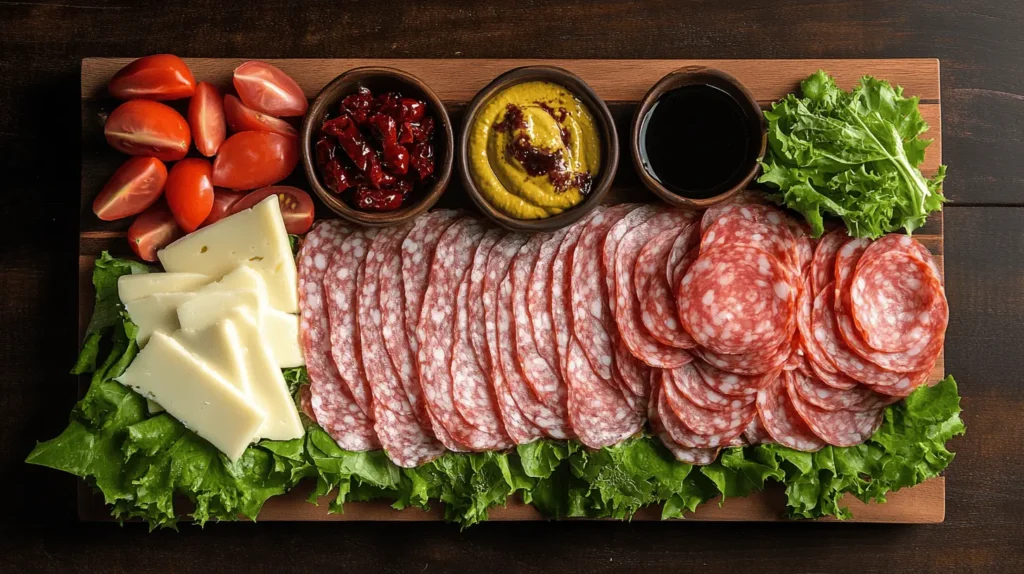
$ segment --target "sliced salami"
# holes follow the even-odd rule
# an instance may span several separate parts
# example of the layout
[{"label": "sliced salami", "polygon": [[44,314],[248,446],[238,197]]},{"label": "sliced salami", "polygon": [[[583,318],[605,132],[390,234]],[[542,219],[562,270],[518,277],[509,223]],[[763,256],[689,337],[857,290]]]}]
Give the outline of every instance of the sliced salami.
[{"label": "sliced salami", "polygon": [[536,262],[529,276],[529,285],[527,298],[529,317],[538,351],[543,359],[561,374],[562,370],[556,340],[556,333],[552,313],[552,267],[560,245],[569,230],[564,228],[546,236],[541,245]]},{"label": "sliced salami", "polygon": [[613,318],[615,314],[617,302],[617,286],[615,273],[616,265],[616,254],[621,241],[629,231],[641,225],[661,212],[660,206],[648,204],[638,205],[623,217],[610,228],[604,238],[601,248],[601,266],[609,299],[608,306]]},{"label": "sliced salami", "polygon": [[794,409],[814,434],[827,443],[834,446],[845,447],[861,444],[873,435],[883,422],[884,405],[865,411],[837,410],[831,411],[825,410],[803,400],[795,388],[795,381],[790,377],[786,382],[788,396]]},{"label": "sliced salami", "polygon": [[813,259],[815,247],[815,242],[811,235],[808,225],[804,222],[800,222],[790,217],[786,217],[787,224],[795,241],[791,256],[796,265],[796,269],[798,277],[805,277],[809,272]]},{"label": "sliced salami", "polygon": [[487,346],[486,325],[486,316],[483,298],[487,262],[493,246],[506,234],[503,230],[492,229],[485,234],[476,248],[469,278],[468,303],[469,309],[468,322],[470,333],[470,341],[472,348],[481,367],[489,376],[494,367],[491,363],[490,356]]},{"label": "sliced salami", "polygon": [[694,366],[707,386],[716,393],[733,397],[748,397],[756,395],[759,390],[767,386],[778,377],[781,369],[777,369],[768,373],[760,375],[742,375],[724,371],[702,360],[694,361]]},{"label": "sliced salami", "polygon": [[551,312],[553,325],[556,336],[555,340],[559,359],[559,365],[564,380],[567,364],[567,351],[569,342],[573,336],[571,296],[571,283],[572,257],[580,237],[590,219],[603,212],[605,208],[599,207],[569,228],[559,245],[558,250],[552,263],[551,282]]},{"label": "sliced salami", "polygon": [[675,384],[669,384],[667,380],[663,389],[670,406],[685,426],[695,433],[705,436],[720,435],[731,438],[741,433],[751,419],[757,413],[753,402],[749,402],[745,405],[735,409],[713,410],[700,407],[681,393]]},{"label": "sliced salami", "polygon": [[792,351],[792,340],[782,341],[779,346],[755,353],[741,354],[721,354],[699,347],[692,351],[708,363],[721,370],[740,375],[749,376],[756,376],[766,374],[783,369]]},{"label": "sliced salami", "polygon": [[642,298],[652,280],[657,276],[663,277],[668,283],[668,276],[666,270],[668,259],[675,241],[680,234],[687,230],[688,225],[681,227],[676,227],[663,230],[652,237],[641,249],[637,257],[633,272],[634,290],[637,295]]},{"label": "sliced salami", "polygon": [[698,408],[676,391],[674,385],[662,376],[658,402],[658,413],[662,423],[674,441],[682,446],[690,448],[715,448],[727,445],[732,439],[741,434],[748,421],[736,416],[749,414],[749,418],[754,417],[754,409],[749,407],[744,411],[737,411],[729,417],[717,417],[720,424],[705,425],[712,429],[720,428],[724,430],[704,434],[694,431],[691,425],[697,423],[698,416],[694,414]]},{"label": "sliced salami", "polygon": [[614,362],[613,381],[622,391],[625,398],[634,408],[636,412],[642,415],[650,392],[649,385],[651,368],[634,357],[625,346],[620,344],[615,346],[614,353],[615,358]]},{"label": "sliced salami", "polygon": [[908,235],[892,233],[875,240],[864,252],[858,262],[867,262],[878,256],[891,252],[899,252],[914,256],[927,264],[942,284],[942,273],[935,259],[926,247]]},{"label": "sliced salami", "polygon": [[736,395],[727,395],[718,393],[706,383],[701,374],[693,364],[688,364],[675,369],[665,371],[664,377],[675,385],[676,390],[697,406],[703,409],[718,411],[735,411],[751,405],[754,401],[756,394]]},{"label": "sliced salami", "polygon": [[760,419],[759,413],[757,416],[753,417],[744,430],[743,435],[749,445],[754,445],[767,444],[773,442],[772,438],[768,433]]},{"label": "sliced salami", "polygon": [[389,459],[401,468],[413,468],[431,461],[444,454],[446,450],[442,444],[423,428],[415,415],[404,415],[396,413],[375,402],[375,418],[374,429]]},{"label": "sliced salami", "polygon": [[819,293],[824,286],[833,282],[835,278],[835,262],[839,251],[848,240],[848,236],[845,227],[832,231],[822,236],[815,249],[811,267],[812,295]]},{"label": "sliced salami", "polygon": [[332,254],[352,230],[337,221],[327,221],[317,225],[305,237],[297,262],[300,324],[299,336],[310,381],[309,408],[318,424],[345,450],[362,451],[380,448],[380,443],[374,430],[372,418],[365,415],[352,398],[330,355],[330,326],[323,282]]},{"label": "sliced salami", "polygon": [[[675,299],[675,292],[664,272],[665,262],[670,255],[671,245],[666,249],[665,245],[676,242],[678,238],[672,235],[673,231],[669,230],[659,235],[657,239],[649,242],[637,263],[636,272],[638,277],[642,274],[652,274],[641,289],[638,278],[637,292],[640,296],[642,322],[652,337],[662,343],[682,349],[692,349],[697,343],[679,323]],[[686,263],[690,255],[696,258],[696,249],[676,263]],[[645,260],[646,254],[653,260]]]},{"label": "sliced salami", "polygon": [[[889,353],[875,350],[865,343],[860,333],[856,328],[849,313],[848,305],[841,306],[835,313],[835,318],[841,337],[848,347],[861,357],[885,370],[903,374],[929,372],[934,365],[943,348],[946,323],[948,319],[948,307],[943,298],[940,311],[935,311],[941,316],[933,320],[941,326],[941,330],[933,331],[930,337],[920,341],[906,351],[895,353]],[[870,379],[868,382],[879,383]]]},{"label": "sliced salami", "polygon": [[876,393],[864,385],[858,385],[848,390],[840,390],[828,385],[814,377],[807,376],[798,372],[787,375],[789,382],[803,400],[821,409],[829,411],[842,410],[851,410],[858,411],[870,408],[875,398]]},{"label": "sliced salami", "polygon": [[452,224],[462,216],[462,212],[449,210],[436,210],[416,219],[413,229],[408,234],[402,244],[402,268],[406,330],[410,347],[414,355],[418,352],[417,330],[424,296],[427,290],[434,253],[441,236]]},{"label": "sliced salami", "polygon": [[810,373],[804,373],[815,377],[819,380],[836,389],[843,391],[852,389],[861,383],[851,378],[842,372],[827,370],[816,361],[808,360],[807,362]]},{"label": "sliced salami", "polygon": [[816,435],[812,431],[799,414],[790,399],[784,377],[780,377],[770,385],[758,393],[756,404],[760,419],[767,432],[775,442],[789,448],[801,451],[810,452],[816,451],[825,446],[825,442]]},{"label": "sliced salami", "polygon": [[675,442],[664,427],[658,414],[658,404],[660,397],[660,386],[656,380],[652,380],[652,389],[649,401],[648,416],[652,431],[676,459],[682,462],[694,465],[707,465],[715,461],[721,448],[693,448],[685,447]]},{"label": "sliced salami", "polygon": [[529,314],[528,293],[530,286],[530,276],[539,256],[540,249],[547,236],[538,234],[531,237],[520,249],[513,261],[508,273],[512,288],[512,314],[515,348],[515,356],[530,387],[539,401],[554,408],[559,402],[564,410],[566,390],[557,370],[557,363],[549,363],[540,353]]},{"label": "sliced salami", "polygon": [[369,383],[366,378],[361,356],[357,310],[359,277],[363,270],[367,252],[376,231],[359,229],[354,231],[346,237],[332,255],[324,280],[330,326],[331,355],[342,379],[346,384],[355,402],[368,417],[373,417],[373,399]]},{"label": "sliced salami", "polygon": [[583,444],[592,448],[600,448],[616,444],[634,435],[642,429],[643,419],[628,405],[620,392],[594,371],[588,358],[574,339],[568,347],[567,357],[568,411],[573,430]]},{"label": "sliced salami", "polygon": [[[665,276],[674,293],[675,289],[689,265],[699,255],[700,229],[699,223],[694,222],[684,228],[674,241],[665,265]],[[685,257],[690,262],[680,269],[681,262]]]},{"label": "sliced salami", "polygon": [[710,226],[724,215],[739,205],[758,205],[765,206],[769,204],[765,194],[759,191],[748,190],[740,193],[727,201],[710,207],[706,209],[700,221],[700,235],[702,236]]},{"label": "sliced salami", "polygon": [[800,269],[799,263],[796,259],[797,246],[784,213],[771,206],[752,204],[742,204],[729,207],[722,211],[718,218],[704,229],[699,250],[702,254],[720,246],[746,246],[761,249],[773,256],[792,273],[798,274]]}]

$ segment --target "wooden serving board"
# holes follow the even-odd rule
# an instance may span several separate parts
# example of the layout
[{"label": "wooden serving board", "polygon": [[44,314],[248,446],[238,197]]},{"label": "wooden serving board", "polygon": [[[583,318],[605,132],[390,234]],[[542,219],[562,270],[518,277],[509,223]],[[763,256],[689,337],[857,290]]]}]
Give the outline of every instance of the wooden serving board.
[{"label": "wooden serving board", "polygon": [[[793,60],[626,60],[284,59],[268,61],[292,76],[311,99],[335,76],[357,66],[382,66],[398,68],[425,80],[445,103],[457,134],[462,122],[464,109],[475,93],[504,71],[525,65],[542,64],[564,67],[580,76],[607,102],[615,118],[621,144],[622,158],[607,203],[656,200],[641,184],[629,158],[627,136],[634,107],[652,85],[671,70],[687,65],[703,65],[726,71],[747,86],[764,109],[788,93],[799,90],[799,81],[820,68],[832,74],[846,90],[866,73],[902,86],[906,94],[920,97],[922,117],[932,126],[927,136],[934,139],[921,170],[926,176],[933,176],[942,160],[939,64],[937,59]],[[107,146],[102,135],[103,121],[118,103],[106,95],[106,84],[114,73],[134,58],[90,58],[82,61],[81,83],[82,131],[81,150],[82,166],[79,262],[79,326],[83,330],[91,313],[94,294],[90,280],[93,263],[103,249],[117,255],[131,255],[125,237],[128,222],[100,222],[91,211],[92,200],[125,157]],[[325,503],[315,507],[305,501],[309,489],[298,488],[291,493],[269,500],[258,519],[282,521],[417,521],[442,519],[438,504],[431,513],[413,509],[395,511],[385,503],[346,503],[344,515],[328,515]],[[849,495],[844,500],[855,514],[851,522],[938,523],[945,519],[945,483],[941,477],[889,496],[886,504],[864,504]],[[711,501],[686,518],[708,521],[780,521],[784,507],[784,495],[778,487],[744,498],[731,499],[721,506]],[[243,59],[185,59],[199,81],[208,81],[230,90],[231,72]],[[943,265],[943,215],[936,212],[915,235]],[[84,520],[109,520],[109,509],[82,483],[79,493],[79,516]],[[510,501],[507,507],[492,509],[490,519],[515,521],[544,519],[532,506]],[[456,176],[437,206],[474,209]],[[661,510],[651,508],[638,513],[634,520],[658,520]],[[308,190],[301,168],[286,181]],[[944,376],[944,363],[941,355],[930,378],[937,381]],[[318,218],[329,218],[334,215],[317,203]]]}]

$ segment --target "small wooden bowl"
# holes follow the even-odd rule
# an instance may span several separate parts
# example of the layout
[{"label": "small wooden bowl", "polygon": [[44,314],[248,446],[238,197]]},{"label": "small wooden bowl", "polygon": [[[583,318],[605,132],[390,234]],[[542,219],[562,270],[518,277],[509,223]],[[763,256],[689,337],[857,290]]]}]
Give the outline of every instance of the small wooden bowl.
[{"label": "small wooden bowl", "polygon": [[[474,97],[466,111],[461,129],[458,153],[460,177],[468,194],[479,209],[488,217],[506,229],[530,233],[556,230],[576,222],[597,207],[610,188],[618,165],[619,155],[618,137],[612,114],[601,98],[579,77],[564,69],[551,66],[527,66],[511,70],[497,77]],[[469,158],[469,145],[470,133],[476,116],[483,106],[496,94],[510,86],[530,81],[546,81],[563,87],[580,99],[594,116],[602,141],[602,159],[601,170],[589,193],[581,203],[559,214],[540,219],[520,219],[512,217],[496,209],[480,191],[472,176]]]},{"label": "small wooden bowl", "polygon": [[[317,196],[333,211],[344,219],[364,226],[377,227],[397,225],[416,217],[432,207],[444,192],[450,180],[454,156],[454,139],[450,119],[441,100],[426,84],[414,76],[393,68],[377,67],[359,67],[342,73],[324,87],[313,101],[303,121],[301,131],[301,158],[309,182]],[[315,160],[314,139],[328,112],[345,97],[355,92],[362,87],[368,88],[375,96],[388,91],[398,91],[404,96],[413,97],[425,101],[428,105],[427,113],[432,115],[436,122],[434,134],[435,169],[435,182],[430,188],[417,190],[421,196],[418,202],[393,211],[373,212],[359,210],[352,207],[323,185]]]},{"label": "small wooden bowl", "polygon": [[[632,121],[630,137],[631,156],[636,170],[644,185],[660,198],[671,205],[693,209],[704,209],[729,199],[748,187],[757,175],[760,168],[758,162],[766,153],[767,137],[763,114],[757,101],[748,89],[732,76],[721,71],[701,66],[688,66],[676,70],[663,77],[646,94],[635,111]],[[648,170],[641,157],[640,148],[641,129],[646,118],[659,98],[675,89],[692,85],[709,85],[725,91],[743,108],[751,134],[756,132],[760,136],[751,138],[751,147],[748,153],[751,165],[743,178],[730,188],[714,196],[706,198],[690,198],[684,197],[662,185]]]}]

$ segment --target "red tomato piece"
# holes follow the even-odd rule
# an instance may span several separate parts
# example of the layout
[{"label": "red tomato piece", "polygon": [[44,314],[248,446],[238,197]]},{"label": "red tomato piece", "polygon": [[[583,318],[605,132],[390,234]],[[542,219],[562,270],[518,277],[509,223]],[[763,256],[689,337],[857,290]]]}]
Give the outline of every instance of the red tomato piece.
[{"label": "red tomato piece", "polygon": [[287,232],[291,234],[304,234],[311,228],[314,218],[314,204],[309,194],[305,191],[292,186],[270,186],[250,192],[242,199],[233,205],[229,213],[234,214],[254,206],[267,197],[275,194],[279,199],[279,204]]},{"label": "red tomato piece", "polygon": [[179,228],[170,210],[165,202],[158,202],[139,215],[129,228],[127,237],[132,249],[141,259],[151,262],[157,261],[157,251],[183,236],[184,232]]},{"label": "red tomato piece", "polygon": [[267,63],[258,61],[250,61],[244,63],[233,71],[233,84],[243,104],[254,110],[275,117],[291,117],[304,115],[308,108],[308,102],[302,90],[292,78],[279,69]]},{"label": "red tomato piece", "polygon": [[158,54],[136,59],[117,72],[108,84],[108,92],[115,98],[125,100],[133,99],[166,100],[174,100],[192,96],[196,88],[196,82],[191,71],[182,59],[170,54]]},{"label": "red tomato piece", "polygon": [[248,131],[232,135],[222,144],[213,165],[213,185],[236,190],[250,190],[274,184],[286,178],[294,169],[298,162],[299,152],[297,139],[270,132]]},{"label": "red tomato piece", "polygon": [[119,167],[104,186],[93,202],[93,211],[100,220],[111,221],[138,214],[153,205],[159,198],[164,188],[168,175],[167,167],[158,159],[150,157],[132,157]]},{"label": "red tomato piece", "polygon": [[246,192],[230,190],[225,188],[215,188],[213,205],[210,213],[199,227],[205,227],[214,223],[233,213],[231,209],[241,199],[246,196]]},{"label": "red tomato piece", "polygon": [[223,107],[228,126],[235,133],[246,131],[263,131],[275,133],[291,137],[297,137],[298,133],[296,129],[285,121],[256,111],[246,106],[235,96],[229,94],[224,96]]},{"label": "red tomato piece", "polygon": [[188,110],[188,120],[197,150],[206,157],[213,157],[226,136],[225,112],[219,90],[211,84],[206,82],[200,82],[196,88],[195,94],[190,100]]},{"label": "red tomato piece", "polygon": [[186,232],[191,232],[197,229],[211,213],[214,201],[214,188],[211,177],[211,165],[208,160],[199,158],[188,158],[178,162],[171,168],[167,180],[165,194],[168,205],[178,225]]},{"label": "red tomato piece", "polygon": [[118,106],[109,116],[104,128],[104,134],[108,143],[117,150],[129,155],[142,156],[151,156],[164,161],[176,161],[184,158],[188,151],[191,139],[190,129],[184,117],[172,108],[158,102],[147,100],[131,100]]}]

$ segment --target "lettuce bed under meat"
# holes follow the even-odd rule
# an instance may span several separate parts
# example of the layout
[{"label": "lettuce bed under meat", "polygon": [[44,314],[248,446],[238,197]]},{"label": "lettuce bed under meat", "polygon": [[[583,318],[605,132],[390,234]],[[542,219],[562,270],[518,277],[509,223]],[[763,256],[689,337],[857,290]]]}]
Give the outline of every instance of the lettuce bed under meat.
[{"label": "lettuce bed under meat", "polygon": [[[866,444],[847,448],[827,447],[816,453],[803,453],[775,445],[725,449],[715,464],[699,468],[676,461],[655,438],[643,436],[595,452],[575,442],[538,441],[504,453],[451,453],[415,469],[401,469],[390,462],[382,451],[358,453],[341,450],[319,426],[309,420],[305,437],[289,441],[263,441],[250,447],[235,464],[166,413],[149,416],[144,398],[114,381],[136,355],[135,328],[116,299],[116,278],[123,274],[149,271],[144,266],[104,254],[97,262],[93,278],[97,291],[96,307],[75,373],[93,373],[89,390],[73,409],[68,427],[57,438],[37,444],[26,461],[78,475],[102,493],[117,520],[142,518],[152,527],[174,527],[185,512],[174,507],[175,496],[187,496],[195,507],[188,515],[200,526],[210,520],[255,519],[266,499],[286,492],[306,478],[317,481],[310,500],[334,493],[327,511],[343,512],[344,502],[386,499],[397,509],[443,503],[445,519],[465,527],[486,519],[488,509],[517,497],[552,518],[579,517],[628,519],[643,506],[662,505],[662,518],[677,518],[709,499],[744,496],[775,481],[785,487],[788,517],[851,516],[838,502],[845,492],[864,500],[884,501],[888,492],[915,485],[939,474],[955,456],[946,447],[947,440],[964,432],[956,383],[951,376],[934,386],[919,389],[905,401],[887,408],[884,424]],[[284,373],[295,394],[307,381],[303,369],[288,369]]]}]

